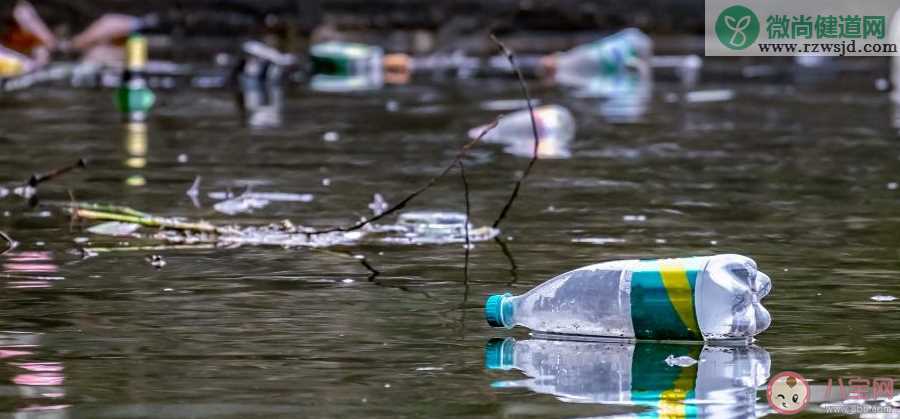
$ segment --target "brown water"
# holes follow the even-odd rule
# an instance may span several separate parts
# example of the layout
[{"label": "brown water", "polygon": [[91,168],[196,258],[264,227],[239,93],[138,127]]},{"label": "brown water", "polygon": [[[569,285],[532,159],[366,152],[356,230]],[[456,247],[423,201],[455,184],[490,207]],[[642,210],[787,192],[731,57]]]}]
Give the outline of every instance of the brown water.
[{"label": "brown water", "polygon": [[[487,293],[525,291],[556,273],[594,262],[624,258],[671,257],[733,252],[753,257],[773,279],[774,290],[765,302],[775,321],[756,343],[771,356],[771,373],[792,369],[819,383],[838,376],[900,377],[900,302],[872,302],[872,295],[900,296],[900,188],[900,143],[889,98],[865,80],[855,84],[826,81],[796,86],[760,82],[700,87],[734,89],[734,100],[711,103],[671,103],[665,99],[679,87],[657,83],[646,113],[630,123],[611,124],[597,100],[573,98],[554,88],[533,86],[536,98],[570,107],[579,124],[570,158],[539,161],[501,233],[514,265],[495,241],[477,243],[472,252],[470,281],[463,281],[463,245],[367,245],[339,250],[365,256],[382,273],[370,282],[368,271],[344,252],[256,247],[117,252],[81,259],[82,237],[95,246],[128,247],[139,243],[90,235],[55,206],[28,207],[15,195],[0,199],[0,227],[21,243],[3,257],[0,282],[0,416],[17,418],[108,417],[540,417],[600,416],[644,411],[636,406],[565,402],[539,391],[491,388],[494,381],[526,378],[519,372],[486,370],[483,351],[490,337],[526,337],[526,332],[491,329],[483,322],[482,305]],[[35,89],[0,98],[0,180],[8,184],[86,156],[91,167],[40,187],[44,202],[77,200],[117,203],[160,214],[249,223],[292,219],[295,223],[323,227],[356,221],[377,191],[392,203],[439,172],[455,154],[470,127],[489,122],[497,112],[481,109],[485,101],[520,98],[513,80],[393,86],[374,93],[335,95],[294,89],[287,92],[281,127],[252,128],[241,122],[232,92],[223,91],[162,92],[147,129],[146,152],[120,123],[108,91]],[[491,223],[527,160],[490,145],[477,148],[467,160],[474,224]],[[242,190],[250,183],[255,190],[315,194],[312,203],[274,203],[251,214],[228,216],[214,212],[207,191]],[[410,209],[463,211],[462,187],[452,175],[411,205]],[[200,209],[183,193],[197,176],[202,176]],[[169,263],[159,271],[144,258],[156,252]],[[328,130],[339,134],[336,142],[322,140]],[[757,403],[765,413],[764,388]]]}]

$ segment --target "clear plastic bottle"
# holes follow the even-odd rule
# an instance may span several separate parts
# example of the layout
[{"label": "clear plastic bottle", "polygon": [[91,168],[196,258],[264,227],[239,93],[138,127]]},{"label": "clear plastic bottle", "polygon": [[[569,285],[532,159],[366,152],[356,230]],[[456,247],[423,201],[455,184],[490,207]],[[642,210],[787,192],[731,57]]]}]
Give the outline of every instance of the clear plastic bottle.
[{"label": "clear plastic bottle", "polygon": [[[545,105],[534,108],[534,116],[540,142],[538,150],[539,157],[546,158],[564,158],[569,156],[569,146],[575,135],[575,119],[567,109],[558,105]],[[532,124],[528,109],[524,109],[502,117],[496,127],[491,130],[481,139],[486,142],[504,144],[506,151],[512,154],[531,158],[534,148],[534,142]],[[472,128],[468,134],[472,139],[477,138],[489,125]]]},{"label": "clear plastic bottle", "polygon": [[485,308],[486,319],[491,326],[511,328],[519,324],[539,332],[630,338],[650,340],[749,340],[769,327],[771,320],[769,314],[760,301],[771,290],[771,281],[767,275],[758,271],[754,260],[739,255],[725,254],[715,256],[674,259],[614,261],[587,266],[560,275],[519,296],[509,294],[489,296]]},{"label": "clear plastic bottle", "polygon": [[612,403],[635,404],[653,409],[670,417],[755,417],[766,413],[765,405],[758,409],[756,403],[756,388],[765,384],[770,372],[770,356],[766,350],[752,345],[722,346],[649,343],[633,343],[621,340],[585,341],[533,339],[521,340],[508,338],[489,340],[485,350],[485,366],[490,369],[519,370],[530,378],[495,382],[493,388],[527,388],[538,393],[553,395],[566,402],[583,403]]},{"label": "clear plastic bottle", "polygon": [[552,65],[554,77],[558,83],[565,85],[582,86],[598,77],[614,76],[625,72],[634,71],[644,74],[649,74],[653,43],[651,39],[637,28],[628,28],[614,34],[591,43],[578,46],[568,51],[556,55]]}]

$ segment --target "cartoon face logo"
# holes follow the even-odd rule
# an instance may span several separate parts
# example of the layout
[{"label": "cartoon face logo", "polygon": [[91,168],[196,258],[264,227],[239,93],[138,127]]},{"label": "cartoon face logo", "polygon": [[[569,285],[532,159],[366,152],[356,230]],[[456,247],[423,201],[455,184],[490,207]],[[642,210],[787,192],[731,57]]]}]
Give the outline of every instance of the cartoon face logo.
[{"label": "cartoon face logo", "polygon": [[770,406],[779,413],[788,415],[798,413],[805,409],[808,403],[809,399],[810,388],[804,377],[796,372],[788,371],[784,371],[774,376],[769,382],[767,389],[767,396]]}]

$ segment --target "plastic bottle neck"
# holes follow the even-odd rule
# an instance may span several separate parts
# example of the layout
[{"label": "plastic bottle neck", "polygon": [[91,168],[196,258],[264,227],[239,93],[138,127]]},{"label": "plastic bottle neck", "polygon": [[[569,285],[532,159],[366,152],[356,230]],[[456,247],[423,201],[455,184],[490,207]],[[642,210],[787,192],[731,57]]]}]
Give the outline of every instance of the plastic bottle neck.
[{"label": "plastic bottle neck", "polygon": [[487,300],[485,307],[485,313],[488,324],[494,327],[500,327],[511,328],[515,325],[514,316],[515,311],[514,300],[516,297],[509,293],[501,295],[497,294],[490,296]]}]

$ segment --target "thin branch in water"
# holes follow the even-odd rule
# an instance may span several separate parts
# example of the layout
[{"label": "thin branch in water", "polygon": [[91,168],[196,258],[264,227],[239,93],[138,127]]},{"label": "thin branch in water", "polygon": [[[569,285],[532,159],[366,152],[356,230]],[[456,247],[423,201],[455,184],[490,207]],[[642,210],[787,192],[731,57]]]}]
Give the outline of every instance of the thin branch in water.
[{"label": "thin branch in water", "polygon": [[465,209],[465,220],[464,224],[465,240],[465,245],[464,282],[466,289],[464,296],[463,302],[467,301],[468,293],[469,273],[470,245],[469,227],[470,213],[470,207],[469,186],[466,177],[464,165],[463,161],[461,159],[458,163],[462,182],[464,187]]},{"label": "thin branch in water", "polygon": [[14,249],[18,246],[18,242],[11,238],[6,232],[2,231],[0,231],[0,238],[1,238],[6,241],[8,247],[1,252],[0,251],[0,255],[4,254]]},{"label": "thin branch in water", "polygon": [[465,156],[469,149],[479,142],[486,134],[496,127],[499,122],[500,116],[490,124],[485,127],[477,137],[464,145],[456,156],[446,168],[444,168],[440,174],[432,178],[425,184],[380,214],[370,218],[361,220],[357,223],[347,227],[336,227],[323,230],[312,231],[305,234],[309,235],[313,235],[337,232],[348,232],[357,230],[371,223],[387,216],[405,207],[411,201],[423,193],[453,169],[461,160]]},{"label": "thin branch in water", "polygon": [[51,171],[43,174],[32,174],[27,183],[28,186],[35,187],[41,183],[55,178],[77,168],[86,168],[87,164],[85,158],[81,158],[73,164],[60,168]]},{"label": "thin branch in water", "polygon": [[493,34],[489,36],[498,46],[507,58],[516,74],[520,86],[523,94],[526,100],[530,116],[534,141],[533,146],[533,154],[531,159],[522,174],[517,181],[509,198],[498,217],[491,227],[498,228],[501,222],[505,219],[515,200],[525,179],[538,159],[538,153],[540,141],[537,125],[531,98],[522,73],[516,61],[515,55]]},{"label": "thin branch in water", "polygon": [[359,255],[355,257],[360,261],[360,262],[370,273],[367,281],[372,282],[381,272],[374,268],[363,255]]}]

